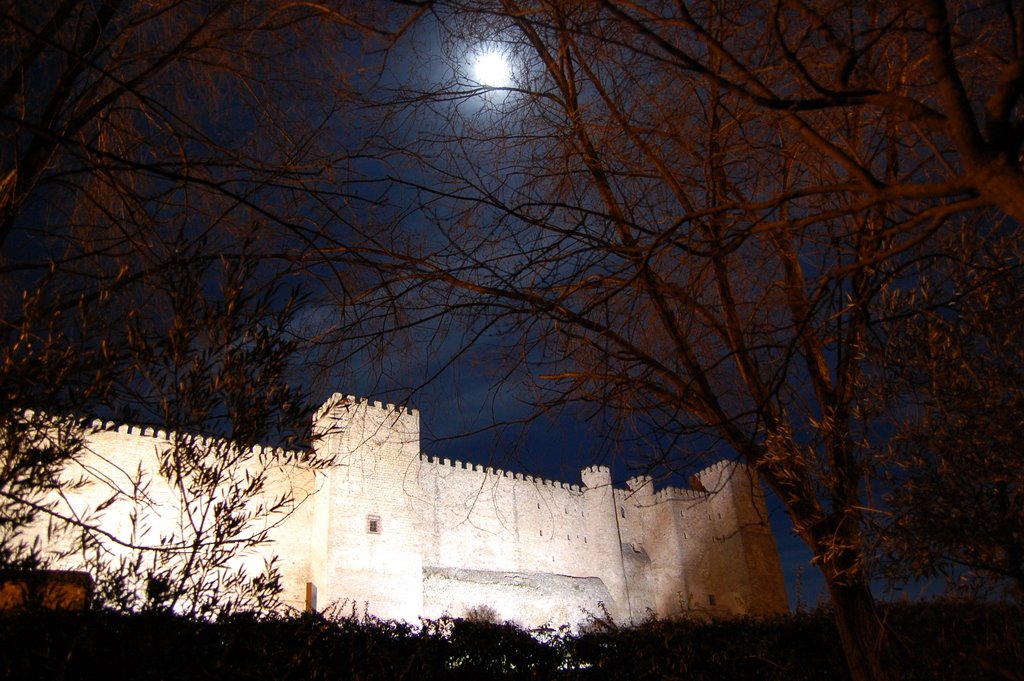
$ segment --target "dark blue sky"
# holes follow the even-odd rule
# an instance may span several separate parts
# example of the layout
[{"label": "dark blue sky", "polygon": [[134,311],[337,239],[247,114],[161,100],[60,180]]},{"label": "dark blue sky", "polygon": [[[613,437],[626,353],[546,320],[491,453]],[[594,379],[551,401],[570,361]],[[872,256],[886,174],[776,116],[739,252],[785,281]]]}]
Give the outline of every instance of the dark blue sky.
[{"label": "dark blue sky", "polygon": [[[192,141],[199,148],[207,133],[242,152],[263,140],[256,129],[264,117],[280,116],[281,129],[294,132],[305,126],[303,139],[324,155],[285,190],[274,182],[260,180],[259,189],[247,186],[247,198],[272,213],[287,215],[288,201],[312,187],[320,200],[298,208],[295,223],[343,244],[363,227],[380,220],[429,243],[429,219],[422,219],[416,202],[424,196],[410,185],[431,180],[408,165],[400,169],[404,185],[386,182],[397,169],[380,155],[361,156],[363,135],[393,132],[399,136],[385,140],[400,148],[411,140],[419,142],[452,123],[451,136],[464,129],[482,130],[492,121],[508,123],[506,105],[515,109],[515,97],[479,92],[471,81],[466,38],[443,37],[427,15],[404,35],[400,46],[385,53],[367,50],[359,36],[336,48],[312,35],[308,47],[284,51],[291,57],[286,69],[308,79],[309,87],[297,80],[280,90],[292,95],[231,102],[229,93],[212,103],[208,90],[190,91],[188,83],[163,82],[151,95],[182,94],[180,101],[171,96],[169,108],[182,104],[196,109],[176,111],[204,132]],[[644,441],[605,427],[600,414],[573,408],[535,418],[523,397],[528,383],[521,372],[505,375],[503,353],[514,345],[475,346],[442,371],[448,359],[458,354],[461,339],[457,333],[446,336],[424,325],[405,346],[393,346],[379,363],[367,362],[365,352],[319,376],[306,375],[321,398],[338,391],[391,402],[407,402],[421,411],[425,452],[578,483],[580,468],[597,463],[611,466],[620,483],[650,462],[654,452]],[[369,64],[364,87],[381,92],[384,100],[395,94],[386,89],[401,86],[447,92],[436,109],[411,107],[407,117],[397,116],[387,131],[378,130],[373,108],[351,115],[315,87]],[[822,580],[802,542],[793,535],[788,519],[775,498],[770,498],[770,519],[782,559],[791,605],[796,606],[796,572],[803,567],[802,602],[812,606],[820,599]],[[45,219],[59,225],[64,218],[51,194],[36,197],[21,226]],[[683,450],[700,451],[703,464],[734,454],[697,438],[679,445]],[[503,170],[498,142],[489,168],[474,168],[479,158],[471,155],[461,168],[491,180]],[[12,238],[7,248],[24,259],[43,247],[22,231]],[[206,230],[205,215],[196,215],[189,206],[179,217],[183,226],[201,223],[196,230]],[[676,469],[661,483],[680,485],[699,465]],[[310,318],[332,314],[314,287]],[[165,211],[152,213],[153,230],[172,230]],[[234,202],[222,210],[218,194],[214,214],[219,221],[238,212]],[[278,93],[285,75],[273,72],[266,92]],[[291,224],[267,231],[295,236],[299,231]],[[285,63],[274,58],[266,67],[272,71]],[[382,73],[374,71],[379,57],[386,57]],[[144,233],[155,242],[167,235]],[[506,190],[506,177],[498,176],[499,185]],[[308,36],[295,36],[295,48]],[[246,173],[239,186],[254,180]],[[266,214],[258,213],[256,221],[262,225]],[[333,163],[334,176],[323,170]],[[157,144],[153,156],[165,153]],[[45,89],[44,74],[36,76]]]}]

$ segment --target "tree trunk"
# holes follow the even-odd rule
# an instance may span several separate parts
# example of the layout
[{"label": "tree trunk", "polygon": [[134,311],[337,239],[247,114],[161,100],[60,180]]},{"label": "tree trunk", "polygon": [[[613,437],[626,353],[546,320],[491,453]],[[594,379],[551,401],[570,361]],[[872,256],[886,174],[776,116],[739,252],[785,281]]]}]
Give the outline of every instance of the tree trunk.
[{"label": "tree trunk", "polygon": [[1019,170],[1005,167],[1007,164],[1000,162],[992,162],[997,167],[981,175],[979,188],[983,196],[989,199],[1008,215],[1017,220],[1019,224],[1024,224],[1024,177]]},{"label": "tree trunk", "polygon": [[890,635],[880,617],[866,581],[851,583],[846,580],[832,579],[826,574],[834,615],[852,681],[885,681],[898,678]]}]

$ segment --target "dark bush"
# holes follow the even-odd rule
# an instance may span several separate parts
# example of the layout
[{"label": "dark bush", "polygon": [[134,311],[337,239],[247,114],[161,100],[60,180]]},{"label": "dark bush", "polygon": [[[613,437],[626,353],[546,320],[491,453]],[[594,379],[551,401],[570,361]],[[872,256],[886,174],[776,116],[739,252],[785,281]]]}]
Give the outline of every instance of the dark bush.
[{"label": "dark bush", "polygon": [[[161,613],[124,614],[102,611],[68,612],[36,611],[0,615],[0,673],[4,679],[131,679],[167,681],[249,679],[253,681],[439,679],[629,679],[680,679],[701,681],[847,679],[836,630],[828,611],[776,619],[716,622],[652,621],[636,627],[620,627],[606,621],[575,637],[563,631],[529,632],[513,625],[443,618],[416,626],[354,615],[300,615],[266,618],[238,615],[212,623]],[[1024,626],[1019,608],[982,603],[941,602],[887,607],[883,611],[904,653],[905,667],[898,677],[912,681],[1018,678],[1024,666]]]},{"label": "dark bush", "polygon": [[574,678],[685,679],[713,679],[717,681],[756,679],[845,679],[846,671],[834,624],[828,616],[805,616],[761,621],[750,620],[703,623],[692,621],[653,621],[636,628],[610,628],[582,634],[568,642],[571,658],[579,670]]},{"label": "dark bush", "polygon": [[895,633],[906,661],[904,679],[911,681],[994,679],[1024,679],[1024,614],[1019,606],[1006,606],[983,602],[941,601],[896,605],[885,608],[887,623]]}]

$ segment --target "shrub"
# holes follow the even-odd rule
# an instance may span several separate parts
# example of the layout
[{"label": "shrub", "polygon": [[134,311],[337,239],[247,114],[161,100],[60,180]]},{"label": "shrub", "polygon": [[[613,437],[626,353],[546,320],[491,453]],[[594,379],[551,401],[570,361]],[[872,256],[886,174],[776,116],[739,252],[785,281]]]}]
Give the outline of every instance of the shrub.
[{"label": "shrub", "polygon": [[[212,623],[158,611],[130,614],[99,610],[82,612],[30,611],[0,616],[0,678],[21,680],[134,678],[170,681],[238,679],[288,681],[443,679],[599,679],[717,681],[757,679],[794,681],[848,678],[834,624],[827,611],[774,619],[701,623],[690,621],[651,621],[633,628],[609,622],[575,636],[565,631],[528,631],[512,625],[443,618],[414,626],[355,613],[303,614],[267,617],[239,613]],[[942,602],[887,607],[884,612],[905,652],[906,666],[899,677],[908,681],[971,680],[1014,677],[1024,665],[1024,626],[1019,608],[980,603]]]}]

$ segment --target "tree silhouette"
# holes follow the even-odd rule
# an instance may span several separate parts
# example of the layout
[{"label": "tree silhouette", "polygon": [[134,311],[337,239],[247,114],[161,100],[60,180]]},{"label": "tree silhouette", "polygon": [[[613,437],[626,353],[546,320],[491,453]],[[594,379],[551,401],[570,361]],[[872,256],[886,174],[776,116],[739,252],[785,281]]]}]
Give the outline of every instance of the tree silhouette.
[{"label": "tree silhouette", "polygon": [[[96,566],[112,567],[125,588],[112,596],[128,608],[147,604],[206,615],[244,603],[263,605],[276,593],[272,576],[246,576],[220,583],[216,572],[266,536],[266,518],[287,511],[289,499],[265,499],[267,474],[278,462],[253,450],[253,444],[298,444],[305,438],[311,406],[305,392],[294,389],[305,303],[299,280],[318,252],[332,248],[332,264],[318,275],[334,281],[333,299],[344,305],[348,250],[358,239],[347,223],[350,141],[342,133],[343,82],[357,76],[361,42],[376,32],[339,11],[308,3],[99,0],[95,2],[3,3],[0,12],[0,303],[4,318],[0,333],[0,527],[5,564],[28,565],[43,557],[24,532],[36,522],[76,535]],[[168,429],[175,437],[154,471],[181,494],[182,526],[156,544],[105,532],[101,514],[87,519],[67,513],[59,494],[90,482],[76,465],[90,435],[89,414]],[[110,503],[138,495],[150,481],[141,469],[130,484],[110,490]],[[196,432],[224,437],[213,453],[189,437]],[[136,553],[111,557],[101,546],[108,541]],[[314,468],[327,463],[312,457],[296,463]]]},{"label": "tree silhouette", "polygon": [[1010,581],[1018,600],[1024,591],[1024,507],[1019,423],[1024,409],[1024,387],[1021,370],[1024,349],[1019,238],[1012,234],[992,244],[976,244],[970,234],[949,244],[949,259],[923,278],[923,285],[911,292],[895,292],[890,301],[893,328],[879,361],[882,399],[893,405],[898,417],[884,454],[890,514],[881,518],[882,558],[893,576],[917,578],[943,574],[957,581],[970,578],[969,588],[982,588],[988,580]]},{"label": "tree silhouette", "polygon": [[[1014,231],[1024,215],[1020,109],[1024,70],[1020,7],[924,1],[897,6],[846,2],[524,3],[506,1],[435,3],[431,29],[438,32],[448,60],[405,87],[376,95],[394,114],[386,150],[406,154],[411,171],[395,179],[418,196],[416,217],[430,225],[422,241],[406,251],[407,270],[380,303],[393,306],[396,291],[425,310],[446,310],[466,326],[468,340],[499,344],[536,382],[533,401],[542,410],[568,404],[590,404],[638,431],[653,448],[651,465],[683,467],[692,435],[732,452],[755,469],[778,496],[825,577],[853,679],[894,678],[892,649],[870,592],[865,557],[865,484],[871,480],[875,410],[866,395],[865,359],[870,346],[885,341],[879,306],[884,293],[919,286],[916,264],[939,257],[938,236],[964,227],[980,243],[1001,229]],[[465,60],[472,50],[502,50],[514,65],[512,86],[491,89],[473,81]]]}]

